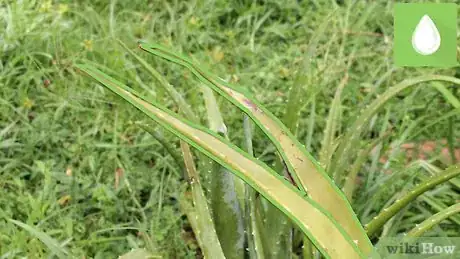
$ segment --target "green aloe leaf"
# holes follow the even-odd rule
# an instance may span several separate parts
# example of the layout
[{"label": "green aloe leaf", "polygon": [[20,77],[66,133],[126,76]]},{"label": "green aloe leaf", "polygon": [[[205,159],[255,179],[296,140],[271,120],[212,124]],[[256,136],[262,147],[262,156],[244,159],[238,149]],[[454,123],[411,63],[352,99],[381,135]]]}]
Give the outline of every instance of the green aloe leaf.
[{"label": "green aloe leaf", "polygon": [[148,124],[145,124],[141,122],[134,122],[134,126],[135,125],[141,128],[148,133],[153,137],[160,143],[176,162],[179,167],[183,170],[184,169],[183,160],[179,153],[177,152],[175,147],[157,130],[155,130],[153,126]]},{"label": "green aloe leaf", "polygon": [[406,237],[418,237],[433,227],[441,222],[445,219],[455,214],[460,212],[460,203],[458,203],[451,206],[444,210],[437,213],[425,220],[423,222],[407,233]]},{"label": "green aloe leaf", "polygon": [[[262,221],[260,214],[257,210],[257,193],[249,185],[245,185],[245,203],[244,215],[246,226],[248,247],[250,258],[261,259],[265,259],[265,251],[263,239],[261,235]],[[253,157],[252,130],[252,125],[250,119],[245,115],[243,119],[244,143],[245,148],[250,156]]]},{"label": "green aloe leaf", "polygon": [[460,108],[460,102],[444,85],[439,82],[433,82],[432,84],[434,88],[438,90],[451,105],[456,109]]},{"label": "green aloe leaf", "polygon": [[[206,157],[199,157],[202,166],[200,167],[203,171],[210,172],[204,180],[208,185],[200,183],[200,187],[206,187],[212,199],[210,201],[214,217],[214,221],[222,248],[225,254],[229,258],[240,258],[234,254],[244,253],[244,230],[241,223],[242,219],[238,218],[241,213],[237,211],[232,213],[229,211],[224,212],[225,208],[231,208],[238,210],[235,204],[230,205],[225,203],[236,202],[233,200],[223,201],[224,203],[220,203],[223,197],[235,197],[231,192],[234,192],[233,182],[228,181],[234,178],[222,167]],[[138,61],[141,65],[156,81],[163,90],[165,90],[174,103],[178,106],[181,113],[188,119],[194,122],[199,122],[198,118],[192,111],[190,106],[178,91],[155,69],[145,60],[129,48],[122,42],[118,41],[121,46],[133,57]],[[226,129],[218,110],[215,109],[216,105],[215,100],[210,100],[210,96],[204,92],[208,115],[208,120],[210,124],[210,129],[216,132],[225,133]],[[194,230],[194,233],[207,231],[201,227],[208,227],[204,224],[198,224]],[[150,130],[149,132],[160,142],[159,136]],[[207,199],[195,200],[195,202],[207,202]],[[200,247],[206,246],[208,242],[201,242]],[[197,174],[195,177],[199,183],[201,177]],[[224,193],[214,194],[212,192],[220,192],[225,189]],[[194,215],[190,210],[187,215]],[[217,215],[226,215],[229,217],[221,217]],[[227,229],[231,229],[232,233],[228,233]],[[203,213],[210,212],[207,208]],[[199,196],[193,196],[194,199],[201,197]],[[226,224],[219,222],[224,220]],[[166,149],[172,154],[170,149]],[[168,143],[162,143],[164,146]],[[197,206],[206,206],[201,204]],[[183,165],[180,161],[179,165]],[[233,243],[230,239],[234,239]],[[235,214],[233,217],[229,216]],[[236,229],[240,231],[233,231]]]},{"label": "green aloe leaf", "polygon": [[195,114],[192,111],[190,106],[178,91],[155,69],[145,60],[139,56],[135,53],[122,42],[118,41],[120,45],[143,66],[145,70],[149,72],[149,73],[159,84],[168,94],[174,103],[179,107],[181,112],[185,115],[187,119],[197,122],[199,121]]},{"label": "green aloe leaf", "polygon": [[282,211],[303,231],[326,258],[360,258],[365,257],[355,243],[339,223],[316,202],[299,191],[265,164],[252,157],[222,137],[201,126],[197,125],[178,117],[177,115],[157,104],[147,102],[141,96],[131,89],[95,68],[87,65],[77,65],[78,68],[92,77],[134,106],[153,120],[229,170],[252,187]]},{"label": "green aloe leaf", "polygon": [[[425,194],[421,196],[421,200],[427,203],[434,211],[439,212],[440,212],[448,208],[448,206],[438,200],[435,199]],[[452,215],[449,219],[451,222],[456,224],[460,226],[460,215]]]},{"label": "green aloe leaf", "polygon": [[248,115],[265,133],[270,138],[284,160],[298,187],[304,192],[308,192],[309,197],[319,204],[332,214],[335,219],[342,225],[354,241],[355,239],[362,251],[366,254],[371,252],[372,246],[361,225],[344,195],[331,180],[317,162],[297,140],[289,130],[269,111],[260,104],[248,91],[231,85],[209,72],[203,67],[197,64],[188,58],[177,54],[170,50],[160,45],[154,44],[139,44],[143,50],[188,68],[198,79],[231,102]]},{"label": "green aloe leaf", "polygon": [[188,181],[190,185],[194,204],[194,213],[191,211],[191,215],[196,214],[195,222],[191,224],[196,226],[195,233],[198,237],[199,244],[206,258],[225,258],[223,250],[219,240],[207,202],[196,169],[190,147],[188,144],[181,140],[180,143],[185,166],[188,176]]},{"label": "green aloe leaf", "polygon": [[[244,258],[244,244],[245,238],[242,214],[240,201],[244,202],[243,198],[239,199],[236,190],[239,187],[244,187],[240,180],[233,175],[224,167],[215,163],[211,172],[211,185],[209,194],[214,221],[219,239],[225,254],[227,258]],[[209,126],[210,130],[218,134],[224,135],[227,139],[227,129],[220,112],[217,102],[213,93],[209,88],[202,86],[202,91],[205,103]],[[243,190],[241,190],[240,195],[243,196]]]},{"label": "green aloe leaf", "polygon": [[417,185],[414,189],[398,200],[390,206],[386,208],[364,227],[366,229],[369,236],[372,236],[378,230],[390,219],[398,212],[406,206],[412,201],[427,191],[459,175],[460,175],[460,169],[458,165],[454,165],[443,172]]}]

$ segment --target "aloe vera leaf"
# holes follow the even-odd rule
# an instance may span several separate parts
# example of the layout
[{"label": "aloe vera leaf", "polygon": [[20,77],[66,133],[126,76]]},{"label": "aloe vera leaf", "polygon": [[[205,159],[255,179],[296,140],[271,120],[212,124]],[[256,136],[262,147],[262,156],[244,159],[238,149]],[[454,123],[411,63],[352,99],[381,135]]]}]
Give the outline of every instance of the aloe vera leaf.
[{"label": "aloe vera leaf", "polygon": [[[260,230],[261,226],[261,217],[259,213],[257,213],[257,199],[255,190],[250,187],[249,185],[245,185],[245,213],[244,217],[246,221],[247,236],[249,253],[251,259],[265,259],[265,250]],[[252,125],[250,119],[245,114],[243,120],[244,144],[245,148],[250,156],[253,157],[252,130]]]},{"label": "aloe vera leaf", "polygon": [[[292,225],[288,223],[288,219],[278,210],[271,205],[266,212],[267,215],[265,224],[269,229],[266,231],[269,233],[266,239],[267,241],[266,247],[270,247],[270,253],[271,258],[276,258],[285,257],[286,259],[290,258],[292,251],[291,235]],[[282,121],[291,132],[295,133],[297,129],[299,117],[303,101],[303,93],[304,86],[307,82],[307,76],[298,72],[292,87],[290,87],[288,99],[285,112]],[[275,170],[288,178],[290,178],[292,174],[285,166],[281,157],[277,158],[275,164]],[[310,47],[307,56],[313,55],[315,48]]]},{"label": "aloe vera leaf", "polygon": [[371,152],[373,148],[389,136],[390,136],[389,132],[382,135],[375,139],[370,143],[358,154],[357,158],[354,162],[345,180],[345,185],[344,183],[343,191],[348,200],[352,201],[353,194],[356,187],[356,183],[358,174],[362,167],[366,161],[370,152]]},{"label": "aloe vera leaf", "polygon": [[433,87],[440,92],[449,103],[456,109],[460,108],[460,102],[444,85],[439,82],[432,82]]},{"label": "aloe vera leaf", "polygon": [[307,135],[305,141],[305,143],[306,149],[311,150],[311,145],[313,138],[314,129],[316,113],[316,101],[314,98],[311,103],[310,110],[310,115],[308,121],[308,126]]},{"label": "aloe vera leaf", "polygon": [[287,103],[283,119],[282,121],[291,132],[295,133],[297,130],[300,111],[299,107],[301,107],[303,103],[304,93],[303,89],[307,83],[308,77],[304,75],[300,74],[296,76],[295,81],[293,85],[290,89]]},{"label": "aloe vera leaf", "polygon": [[[190,203],[187,199],[186,197],[180,197],[179,200],[179,206],[181,211],[185,214],[192,229],[193,233],[199,233],[200,231],[200,225],[198,224],[198,220],[199,218],[195,209]],[[205,246],[202,239],[202,235],[195,234],[198,245],[200,248]]]},{"label": "aloe vera leaf", "polygon": [[64,259],[69,257],[69,255],[68,251],[59,244],[58,241],[51,237],[47,234],[36,228],[24,223],[23,222],[11,219],[7,220],[22,228],[31,234],[45,244],[48,249],[55,255],[60,258],[64,258]]},{"label": "aloe vera leaf", "polygon": [[139,127],[141,128],[148,133],[158,141],[166,150],[176,162],[177,164],[182,170],[185,169],[184,166],[183,160],[179,153],[175,151],[177,150],[172,146],[170,142],[168,142],[160,132],[156,130],[150,125],[139,122],[135,122],[134,124]]},{"label": "aloe vera leaf", "polygon": [[[443,170],[435,166],[424,160],[421,160],[417,162],[420,166],[422,168],[423,168],[428,171],[431,175],[435,175],[442,171]],[[460,190],[460,179],[456,178],[452,178],[454,179],[450,179],[449,182],[453,187],[459,190]]]},{"label": "aloe vera leaf", "polygon": [[457,203],[440,212],[437,213],[427,219],[407,233],[406,237],[418,237],[433,227],[441,222],[445,219],[455,214],[460,212],[460,203]]},{"label": "aloe vera leaf", "polygon": [[156,104],[146,102],[138,93],[95,68],[87,65],[76,65],[79,69],[98,81],[141,111],[156,122],[229,170],[248,184],[284,213],[303,231],[326,258],[360,258],[365,257],[350,236],[334,218],[316,202],[299,191],[265,164],[251,157],[245,152],[223,138],[205,128],[180,118],[174,113]]},{"label": "aloe vera leaf", "polygon": [[[244,243],[245,239],[243,221],[240,203],[244,201],[244,198],[238,198],[236,190],[238,181],[243,188],[241,181],[233,175],[227,169],[216,163],[215,163],[211,174],[211,185],[209,194],[214,221],[219,239],[221,242],[224,253],[227,258],[244,258]],[[216,133],[222,134],[227,138],[227,129],[222,117],[212,90],[202,85],[201,89],[204,97],[209,126],[210,130]],[[240,194],[243,195],[243,190]]]},{"label": "aloe vera leaf", "polygon": [[202,189],[193,159],[193,157],[189,145],[182,140],[181,139],[180,144],[186,170],[188,174],[188,181],[191,187],[192,195],[197,218],[196,219],[198,233],[194,233],[199,236],[202,241],[201,248],[205,257],[208,258],[225,258],[223,250],[214,225],[210,210],[208,207],[207,201]]},{"label": "aloe vera leaf", "polygon": [[[423,195],[422,194],[421,199],[425,202],[433,209],[438,212],[445,210],[448,206],[438,200],[436,200],[431,197],[427,195]],[[460,225],[460,216],[458,215],[452,215],[449,219],[449,220],[458,225]]]},{"label": "aloe vera leaf", "polygon": [[199,121],[195,114],[192,111],[189,104],[185,100],[182,96],[161,74],[148,63],[129,48],[121,41],[118,40],[118,43],[131,55],[155,78],[162,88],[166,91],[173,101],[179,108],[182,113],[186,116],[186,118],[194,122],[198,122]]},{"label": "aloe vera leaf", "polygon": [[342,80],[337,88],[332,102],[329,111],[328,117],[326,121],[326,127],[324,131],[324,134],[319,155],[319,160],[321,165],[327,170],[330,160],[334,151],[335,136],[340,113],[341,98],[341,94],[348,81],[348,74],[346,74]]},{"label": "aloe vera leaf", "polygon": [[336,220],[341,224],[366,255],[371,252],[372,246],[361,225],[346,198],[343,194],[331,180],[316,161],[296,139],[293,135],[272,113],[265,108],[246,91],[230,85],[223,80],[209,72],[189,59],[175,53],[160,45],[154,44],[140,44],[141,48],[148,52],[183,66],[187,68],[205,84],[224,97],[235,105],[249,116],[265,133],[271,140],[276,147],[285,162],[297,185],[303,192],[308,191],[308,196],[318,203],[331,213]]},{"label": "aloe vera leaf", "polygon": [[[192,111],[190,106],[178,91],[155,69],[146,61],[141,57],[135,53],[122,42],[118,40],[118,43],[132,56],[154,77],[159,84],[161,88],[165,90],[169,96],[173,101],[179,108],[179,110],[185,117],[193,122],[198,123],[200,119]],[[214,162],[201,154],[199,154],[200,168],[204,171],[208,172],[214,168]],[[209,195],[212,176],[212,174],[201,175],[204,183],[202,185]],[[221,125],[225,127],[225,123]],[[227,130],[222,128],[221,130]]]},{"label": "aloe vera leaf", "polygon": [[371,104],[367,106],[351,126],[348,130],[335,153],[329,169],[329,174],[334,175],[334,179],[340,179],[351,154],[353,154],[359,140],[360,135],[364,129],[365,126],[376,112],[378,112],[382,106],[386,104],[390,99],[402,91],[410,87],[424,82],[433,81],[445,81],[460,85],[460,80],[454,77],[439,75],[425,75],[415,78],[405,80],[388,89],[388,90],[374,100]]},{"label": "aloe vera leaf", "polygon": [[458,165],[454,165],[443,172],[436,176],[431,177],[430,179],[419,184],[411,191],[387,208],[386,208],[372,220],[368,224],[364,226],[369,236],[371,236],[378,230],[392,217],[399,211],[406,206],[412,201],[425,192],[447,181],[452,178],[457,177],[460,173],[460,169]]}]

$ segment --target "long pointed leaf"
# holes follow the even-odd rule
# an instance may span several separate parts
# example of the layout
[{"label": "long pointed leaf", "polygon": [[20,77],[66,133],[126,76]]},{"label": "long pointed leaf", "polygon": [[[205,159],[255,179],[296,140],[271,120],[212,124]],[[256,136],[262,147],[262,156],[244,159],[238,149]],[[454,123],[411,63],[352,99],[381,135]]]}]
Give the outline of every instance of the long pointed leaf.
[{"label": "long pointed leaf", "polygon": [[349,234],[358,244],[361,250],[366,254],[371,252],[372,246],[361,225],[344,195],[330,179],[322,168],[316,161],[296,139],[290,131],[269,111],[260,104],[251,94],[244,90],[231,85],[185,57],[177,54],[160,45],[152,44],[141,44],[140,46],[143,50],[188,68],[198,79],[231,102],[248,115],[265,133],[270,138],[284,160],[295,181],[302,191],[307,191],[310,198],[318,203],[333,215],[333,216],[345,229]]},{"label": "long pointed leaf", "polygon": [[180,144],[186,170],[188,174],[189,183],[191,188],[196,216],[197,234],[201,243],[200,245],[206,258],[221,258],[225,259],[224,253],[215,229],[210,209],[209,208],[198,176],[191,151],[189,145],[181,140]]},{"label": "long pointed leaf", "polygon": [[321,144],[320,157],[320,162],[325,168],[327,170],[331,158],[334,151],[335,146],[335,136],[337,128],[337,125],[340,113],[341,99],[341,94],[348,81],[348,74],[346,74],[340,83],[336,90],[334,98],[330,107],[323,139]]},{"label": "long pointed leaf", "polygon": [[371,236],[378,230],[392,217],[398,212],[412,201],[425,192],[459,175],[460,175],[460,169],[458,165],[454,165],[438,175],[434,176],[427,180],[419,184],[411,191],[403,197],[399,199],[393,204],[390,207],[386,208],[370,222],[365,226],[369,236]]},{"label": "long pointed leaf", "polygon": [[51,237],[47,234],[36,228],[19,221],[11,219],[7,219],[11,222],[17,225],[27,231],[42,242],[48,247],[50,251],[60,258],[68,258],[68,251],[64,248],[59,245],[58,241]]},{"label": "long pointed leaf", "polygon": [[[239,186],[243,187],[241,181],[233,175],[225,168],[220,165],[215,163],[211,172],[211,185],[209,194],[217,232],[223,248],[226,257],[235,259],[244,257],[244,231],[240,200],[243,202],[243,198],[239,199],[236,190]],[[208,117],[208,122],[210,130],[218,134],[222,134],[227,138],[227,129],[222,117],[216,100],[213,91],[203,85],[201,88],[205,102],[206,110]],[[236,184],[241,183],[241,185]]]},{"label": "long pointed leaf", "polygon": [[416,237],[420,236],[427,231],[437,224],[441,222],[445,219],[455,214],[460,212],[460,203],[457,203],[440,212],[437,213],[427,219],[413,229],[407,233],[407,237]]},{"label": "long pointed leaf", "polygon": [[310,239],[326,258],[363,258],[362,253],[347,233],[337,221],[315,201],[305,196],[263,163],[251,157],[245,152],[218,135],[200,126],[194,124],[183,119],[179,119],[177,115],[159,105],[146,102],[139,94],[95,68],[87,65],[78,65],[77,67],[98,81],[144,113],[152,119],[229,170],[256,190],[287,215]]}]

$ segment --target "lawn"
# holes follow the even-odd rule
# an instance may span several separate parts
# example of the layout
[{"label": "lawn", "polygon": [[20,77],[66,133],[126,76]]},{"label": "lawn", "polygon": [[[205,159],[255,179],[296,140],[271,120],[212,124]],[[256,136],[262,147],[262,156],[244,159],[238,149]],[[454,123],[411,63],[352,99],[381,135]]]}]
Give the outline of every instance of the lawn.
[{"label": "lawn", "polygon": [[[354,120],[389,88],[403,80],[429,74],[457,77],[459,69],[398,68],[393,65],[393,1],[336,1],[332,0],[288,1],[120,1],[15,1],[5,0],[0,5],[0,258],[46,258],[54,252],[35,232],[45,233],[76,258],[116,258],[134,248],[145,248],[156,256],[166,258],[201,258],[202,254],[185,213],[179,202],[184,195],[186,182],[182,169],[159,139],[180,151],[179,138],[153,123],[154,136],[135,125],[139,122],[150,122],[147,118],[108,90],[79,71],[73,64],[84,62],[91,63],[173,111],[182,112],[159,83],[126,49],[131,50],[157,70],[185,99],[198,122],[207,127],[209,123],[201,83],[187,70],[141,51],[138,47],[139,40],[164,45],[210,67],[212,71],[226,81],[242,86],[270,111],[283,121],[310,153],[322,163],[329,161],[340,138],[347,133]],[[369,222],[380,210],[429,174],[444,169],[460,160],[459,88],[451,83],[422,82],[400,92],[373,115],[360,136],[356,150],[360,151],[378,138],[371,151],[362,153],[363,164],[359,174],[353,207],[362,222]],[[446,183],[420,196],[382,230],[389,237],[410,230],[417,222],[460,200],[458,185]],[[245,146],[243,113],[228,101],[216,95],[218,105],[222,113],[229,141],[238,146]],[[276,169],[276,149],[260,129],[255,129],[252,139],[255,157]],[[426,236],[460,236],[458,215],[426,232]],[[331,108],[339,85],[343,86],[336,116],[329,119]],[[327,129],[333,129],[329,156],[321,153]],[[34,231],[20,226],[9,218],[33,227]]]}]

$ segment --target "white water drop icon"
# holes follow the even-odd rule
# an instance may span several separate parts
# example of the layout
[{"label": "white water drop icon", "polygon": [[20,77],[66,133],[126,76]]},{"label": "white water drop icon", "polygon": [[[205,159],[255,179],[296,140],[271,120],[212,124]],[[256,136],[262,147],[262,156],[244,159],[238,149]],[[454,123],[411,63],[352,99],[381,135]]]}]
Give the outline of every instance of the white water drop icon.
[{"label": "white water drop icon", "polygon": [[412,46],[419,54],[424,55],[430,55],[434,53],[439,49],[441,42],[441,38],[438,30],[432,19],[428,15],[424,15],[419,22],[414,31],[412,37]]}]

